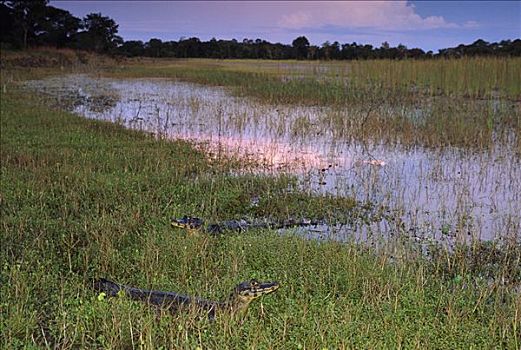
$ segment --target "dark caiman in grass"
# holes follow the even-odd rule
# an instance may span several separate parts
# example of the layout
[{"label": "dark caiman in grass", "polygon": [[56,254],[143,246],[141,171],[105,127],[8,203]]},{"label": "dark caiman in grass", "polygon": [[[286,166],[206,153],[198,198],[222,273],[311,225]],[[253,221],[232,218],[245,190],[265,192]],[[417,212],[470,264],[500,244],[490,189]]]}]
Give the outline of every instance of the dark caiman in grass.
[{"label": "dark caiman in grass", "polygon": [[94,289],[107,295],[113,297],[122,292],[132,299],[146,302],[153,305],[166,309],[173,313],[183,309],[195,308],[207,313],[209,319],[214,320],[217,313],[225,312],[242,315],[246,313],[250,303],[254,300],[264,295],[276,291],[280,286],[278,282],[260,282],[254,279],[240,283],[233,289],[229,297],[224,302],[208,300],[197,297],[188,296],[172,292],[141,289],[120,284],[103,278],[94,282]]},{"label": "dark caiman in grass", "polygon": [[198,217],[184,216],[180,219],[173,217],[170,224],[174,227],[181,228],[188,230],[190,233],[203,232],[211,234],[221,234],[227,232],[243,232],[252,229],[281,229],[294,227],[315,226],[325,223],[320,220],[303,219],[299,220],[290,219],[282,221],[258,220],[254,220],[252,221],[244,219],[238,220],[229,220],[218,223],[214,223],[206,225],[204,221]]}]

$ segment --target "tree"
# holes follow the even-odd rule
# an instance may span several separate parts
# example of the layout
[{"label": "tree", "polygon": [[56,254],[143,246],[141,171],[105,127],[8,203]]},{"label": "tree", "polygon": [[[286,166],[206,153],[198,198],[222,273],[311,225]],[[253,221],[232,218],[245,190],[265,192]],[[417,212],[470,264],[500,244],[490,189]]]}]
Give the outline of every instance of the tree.
[{"label": "tree", "polygon": [[144,47],[144,43],[141,41],[125,41],[118,49],[119,52],[125,56],[129,57],[133,57],[142,56],[145,54]]},{"label": "tree", "polygon": [[163,44],[161,40],[159,39],[154,38],[149,40],[149,42],[145,44],[145,55],[152,57],[162,57],[162,50]]},{"label": "tree", "polygon": [[339,59],[340,57],[340,45],[338,41],[335,41],[331,46],[331,58],[334,59]]},{"label": "tree", "polygon": [[320,58],[327,60],[331,59],[332,48],[330,43],[331,42],[327,41],[323,43],[320,52]]},{"label": "tree", "polygon": [[122,38],[117,35],[118,31],[118,26],[114,20],[108,17],[100,15],[102,13],[90,13],[83,20],[83,26],[86,30],[78,34],[78,44],[79,48],[88,49],[101,53],[107,53],[112,52],[123,42]]},{"label": "tree", "polygon": [[319,49],[318,46],[312,45],[310,45],[308,49],[308,59],[317,59],[318,57],[318,53]]},{"label": "tree", "polygon": [[38,41],[44,45],[52,45],[56,47],[64,47],[70,44],[74,36],[81,27],[81,20],[75,17],[67,11],[57,8],[48,5],[45,10],[45,14],[38,26],[40,33],[38,36]]},{"label": "tree", "polygon": [[[12,0],[7,2],[8,5],[11,9],[13,17],[14,27],[13,39],[17,40],[18,44],[22,45],[23,48],[27,48],[29,43],[30,42],[34,41],[38,33],[38,26],[42,21],[45,14],[45,10],[48,2],[48,0]],[[16,32],[20,33],[19,37]],[[21,43],[19,38],[21,37]]]},{"label": "tree", "polygon": [[398,53],[398,58],[401,59],[406,58],[407,54],[407,47],[404,45],[400,43],[397,47]]},{"label": "tree", "polygon": [[346,43],[341,46],[341,55],[342,59],[354,59],[355,57],[355,53],[356,43],[353,43],[353,45]]},{"label": "tree", "polygon": [[201,44],[200,40],[196,37],[191,37],[193,38],[185,39],[181,39],[178,44],[178,52],[179,56],[178,57],[186,58],[190,57],[194,57],[195,58],[200,57],[200,48]]},{"label": "tree", "polygon": [[510,46],[508,50],[506,51],[512,56],[521,56],[521,39],[516,39],[510,43]]},{"label": "tree", "polygon": [[0,41],[2,44],[7,43],[12,43],[14,39],[13,34],[15,28],[15,24],[13,18],[13,13],[11,8],[4,4],[5,3],[0,2]]},{"label": "tree", "polygon": [[390,44],[386,41],[384,41],[379,49],[377,49],[378,53],[378,58],[390,58],[391,56]]},{"label": "tree", "polygon": [[479,39],[470,45],[464,47],[463,52],[466,55],[474,56],[479,55],[487,55],[491,53],[492,52],[490,44],[482,39]]},{"label": "tree", "polygon": [[422,49],[418,48],[412,48],[414,49],[409,49],[407,52],[407,57],[410,58],[416,59],[421,58],[425,56],[425,52]]},{"label": "tree", "polygon": [[306,59],[308,54],[308,51],[310,44],[308,40],[305,36],[301,36],[293,40],[292,44],[295,54],[295,58],[300,59]]}]

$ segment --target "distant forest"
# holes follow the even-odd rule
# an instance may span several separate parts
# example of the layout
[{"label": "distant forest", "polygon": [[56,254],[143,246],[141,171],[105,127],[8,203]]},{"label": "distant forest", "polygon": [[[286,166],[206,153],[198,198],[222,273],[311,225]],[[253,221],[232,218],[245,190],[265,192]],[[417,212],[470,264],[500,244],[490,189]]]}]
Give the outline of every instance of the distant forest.
[{"label": "distant forest", "polygon": [[403,44],[392,48],[386,41],[379,47],[365,44],[332,42],[327,41],[320,46],[311,45],[306,37],[300,35],[291,44],[271,43],[262,39],[224,40],[216,40],[202,41],[196,37],[182,38],[178,41],[163,41],[159,39],[151,39],[147,42],[133,40],[125,41],[118,35],[118,24],[112,19],[99,13],[91,13],[81,19],[74,16],[69,12],[49,5],[47,0],[0,0],[0,40],[2,49],[22,49],[41,46],[85,50],[106,54],[133,57],[145,56],[150,57],[199,58],[298,59],[348,60],[355,59],[401,59],[410,58],[419,59],[440,57],[489,56],[521,56],[521,39],[490,43],[480,39],[469,45],[461,45],[451,48],[441,49],[438,53],[426,52],[419,48],[408,48]]}]

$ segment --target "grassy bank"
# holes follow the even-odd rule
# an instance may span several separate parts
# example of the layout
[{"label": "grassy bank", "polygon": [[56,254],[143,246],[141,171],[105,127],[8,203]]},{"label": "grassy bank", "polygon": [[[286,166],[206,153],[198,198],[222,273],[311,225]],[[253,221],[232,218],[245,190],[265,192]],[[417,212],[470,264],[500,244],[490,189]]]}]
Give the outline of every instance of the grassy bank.
[{"label": "grassy bank", "polygon": [[21,69],[25,70],[30,69],[36,69],[40,70],[43,68],[62,69],[68,69],[72,67],[76,69],[93,69],[94,67],[113,66],[121,59],[96,54],[91,52],[71,49],[58,49],[51,47],[40,47],[27,50],[1,50],[0,66],[4,69],[14,70]]},{"label": "grassy bank", "polygon": [[[521,280],[519,248],[463,248],[460,255],[441,251],[427,260],[406,242],[391,242],[381,251],[349,243],[309,241],[295,236],[263,231],[214,238],[191,236],[169,227],[169,217],[190,214],[216,221],[241,216],[313,216],[355,212],[358,204],[349,199],[315,197],[294,191],[294,179],[228,175],[230,169],[241,172],[234,159],[215,163],[187,143],[159,141],[151,136],[106,123],[83,119],[49,107],[14,88],[1,94],[1,219],[0,340],[3,348],[46,347],[71,348],[214,348],[295,348],[316,349],[327,348],[520,348],[521,300],[512,285]],[[282,289],[254,304],[242,324],[223,314],[214,324],[192,312],[159,317],[153,309],[125,298],[100,299],[90,287],[90,279],[103,276],[130,285],[174,291],[222,300],[234,285],[243,279],[278,280]],[[261,195],[259,207],[250,207],[251,196]]]},{"label": "grassy bank", "polygon": [[119,66],[104,73],[116,77],[162,77],[215,86],[225,86],[238,95],[252,97],[272,105],[289,104],[325,106],[332,109],[329,117],[321,121],[321,129],[330,129],[346,138],[362,141],[371,140],[377,142],[399,143],[403,145],[420,145],[432,147],[451,146],[478,148],[488,148],[498,141],[512,140],[513,134],[520,149],[521,116],[519,102],[521,98],[521,61],[517,58],[471,58],[458,60],[395,61],[313,62],[219,61],[215,60],[143,61]]}]

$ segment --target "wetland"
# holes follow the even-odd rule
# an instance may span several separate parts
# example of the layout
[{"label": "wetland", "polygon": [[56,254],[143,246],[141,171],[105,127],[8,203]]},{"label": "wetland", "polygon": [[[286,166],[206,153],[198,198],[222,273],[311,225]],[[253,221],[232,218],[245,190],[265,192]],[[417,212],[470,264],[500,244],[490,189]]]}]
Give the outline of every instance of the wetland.
[{"label": "wetland", "polygon": [[[46,96],[60,106],[74,113],[91,119],[104,120],[153,134],[158,138],[186,140],[197,145],[210,157],[235,157],[248,166],[235,173],[266,174],[284,174],[297,176],[300,190],[309,193],[353,198],[359,202],[386,208],[387,214],[376,222],[372,220],[366,227],[343,225],[341,229],[335,225],[316,228],[312,232],[343,240],[370,236],[409,235],[421,240],[492,240],[496,238],[516,238],[521,230],[521,168],[516,131],[495,130],[510,135],[485,147],[459,147],[441,144],[436,147],[370,139],[363,140],[356,136],[365,125],[357,125],[351,120],[364,119],[374,113],[380,118],[389,118],[398,113],[402,118],[415,120],[428,117],[422,115],[433,112],[433,101],[417,106],[389,105],[364,112],[361,108],[273,104],[257,99],[235,96],[226,88],[156,78],[120,79],[82,75],[69,75],[25,82],[27,87]],[[495,99],[475,101],[491,118],[500,120],[506,113],[519,120],[519,104]],[[344,120],[341,126],[335,120],[340,118]],[[500,138],[493,133],[490,138]]]},{"label": "wetland", "polygon": [[[1,237],[0,314],[1,343],[4,348],[275,348],[519,348],[521,315],[521,169],[521,61],[517,58],[468,58],[436,60],[317,62],[245,60],[127,60],[52,69],[13,67],[2,68],[1,111]],[[92,279],[104,277],[142,288],[176,291],[220,301],[238,281],[256,279],[280,282],[280,290],[252,306],[241,323],[226,315],[212,322],[193,311],[171,315],[123,297],[102,298],[89,287]],[[210,222],[244,218],[321,219],[322,225],[279,231],[261,229],[212,237],[191,234],[169,226],[170,216],[196,215]]]}]

